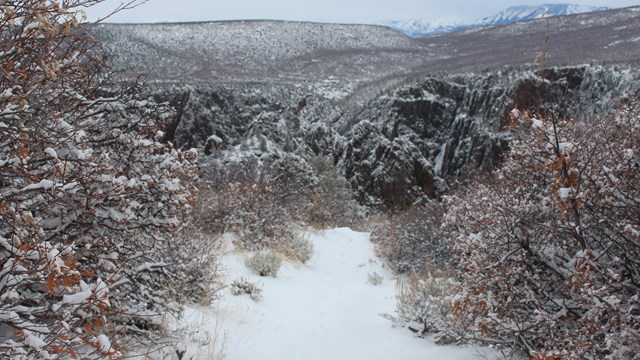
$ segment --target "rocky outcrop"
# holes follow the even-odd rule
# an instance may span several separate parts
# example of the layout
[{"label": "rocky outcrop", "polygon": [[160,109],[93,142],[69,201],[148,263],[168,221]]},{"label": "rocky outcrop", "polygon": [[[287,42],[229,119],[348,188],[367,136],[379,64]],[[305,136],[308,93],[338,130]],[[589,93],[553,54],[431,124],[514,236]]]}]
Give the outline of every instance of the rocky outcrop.
[{"label": "rocky outcrop", "polygon": [[401,136],[390,139],[374,124],[365,120],[355,125],[342,149],[341,163],[345,176],[350,182],[356,193],[358,201],[370,205],[397,208],[409,206],[414,201],[424,195],[431,196],[436,196],[436,179],[432,164],[426,160],[414,143],[407,138]]},{"label": "rocky outcrop", "polygon": [[375,97],[353,116],[345,116],[342,99],[328,96],[332,92],[323,87],[280,84],[224,84],[157,88],[156,93],[172,100],[178,111],[178,120],[170,133],[175,144],[181,147],[208,148],[203,158],[230,159],[249,156],[274,159],[274,153],[293,152],[302,156],[331,155],[342,170],[360,202],[377,207],[406,207],[424,196],[437,197],[447,191],[447,180],[464,173],[466,167],[493,167],[510,142],[511,109],[530,110],[543,115],[547,110],[561,115],[573,109],[587,121],[608,112],[615,100],[635,93],[638,88],[638,72],[630,68],[612,68],[581,66],[530,71],[503,70],[496,72],[428,77],[418,82],[402,85]]},{"label": "rocky outcrop", "polygon": [[511,109],[529,110],[542,116],[552,110],[556,115],[579,114],[585,122],[607,113],[618,99],[638,93],[638,73],[630,69],[617,69],[598,67],[581,66],[565,68],[552,68],[535,71],[506,71],[477,75],[463,75],[426,78],[418,83],[402,86],[389,94],[378,97],[353,119],[351,131],[345,135],[347,142],[337,150],[346,176],[361,199],[367,203],[394,206],[410,204],[421,195],[436,196],[447,190],[446,180],[461,174],[467,166],[493,168],[509,144],[511,127]]}]

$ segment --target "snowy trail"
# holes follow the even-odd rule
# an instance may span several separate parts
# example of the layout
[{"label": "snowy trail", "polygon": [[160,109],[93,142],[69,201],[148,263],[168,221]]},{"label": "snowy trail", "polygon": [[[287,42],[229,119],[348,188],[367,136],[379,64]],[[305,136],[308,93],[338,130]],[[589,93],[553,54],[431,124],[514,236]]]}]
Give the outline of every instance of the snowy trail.
[{"label": "snowy trail", "polygon": [[[428,340],[416,338],[407,330],[392,327],[392,323],[379,314],[393,314],[395,306],[395,279],[375,257],[367,234],[341,228],[311,234],[310,239],[314,242],[315,250],[313,257],[304,265],[285,262],[277,278],[259,277],[246,268],[243,263],[248,254],[233,253],[225,257],[225,264],[230,272],[230,280],[244,277],[263,285],[263,298],[256,303],[246,295],[237,297],[226,294],[216,309],[208,308],[191,308],[186,310],[184,321],[198,324],[203,344],[218,334],[217,344],[204,345],[199,347],[190,346],[186,358],[209,359],[220,349],[222,333],[229,335],[224,341],[224,350],[227,360],[356,360],[360,359],[377,360],[401,359],[405,360],[444,359],[472,359],[483,352],[479,349],[466,347],[441,347]],[[368,273],[376,272],[384,276],[382,284],[375,286],[367,282]]]}]

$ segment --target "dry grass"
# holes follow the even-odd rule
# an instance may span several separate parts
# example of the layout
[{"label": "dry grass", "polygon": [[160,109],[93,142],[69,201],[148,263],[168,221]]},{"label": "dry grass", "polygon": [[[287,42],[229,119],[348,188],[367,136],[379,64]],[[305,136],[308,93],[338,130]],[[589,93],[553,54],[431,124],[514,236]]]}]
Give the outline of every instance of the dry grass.
[{"label": "dry grass", "polygon": [[440,331],[448,321],[451,309],[450,304],[451,298],[456,292],[457,285],[451,270],[433,272],[415,273],[404,279],[398,278],[396,288],[398,322],[421,335]]}]

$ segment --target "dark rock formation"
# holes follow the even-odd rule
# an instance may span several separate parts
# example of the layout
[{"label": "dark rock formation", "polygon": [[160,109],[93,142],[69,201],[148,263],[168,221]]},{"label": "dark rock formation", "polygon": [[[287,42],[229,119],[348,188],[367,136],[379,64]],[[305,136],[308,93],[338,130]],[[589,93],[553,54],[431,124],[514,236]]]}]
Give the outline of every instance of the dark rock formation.
[{"label": "dark rock formation", "polygon": [[346,176],[363,202],[388,206],[403,206],[411,203],[421,195],[436,196],[446,190],[445,180],[461,174],[465,166],[493,168],[508,146],[510,137],[511,109],[530,110],[542,116],[552,110],[556,116],[579,114],[585,122],[596,116],[603,116],[619,97],[636,95],[639,87],[637,72],[598,67],[581,66],[566,68],[552,68],[535,71],[507,71],[478,75],[445,76],[440,78],[428,78],[419,83],[402,86],[388,95],[381,96],[368,105],[350,123],[355,124],[346,136],[347,142],[338,150]]},{"label": "dark rock formation", "polygon": [[630,68],[614,68],[579,66],[528,71],[504,70],[482,74],[466,74],[428,77],[418,82],[399,86],[374,98],[355,115],[345,117],[341,101],[324,96],[312,86],[277,84],[225,84],[156,88],[156,95],[171,100],[178,110],[177,123],[168,132],[176,146],[207,148],[205,157],[227,159],[249,156],[275,158],[274,152],[293,152],[302,156],[331,155],[342,170],[360,202],[370,205],[395,208],[408,206],[423,196],[437,197],[447,190],[447,180],[461,174],[467,166],[492,168],[509,145],[512,109],[529,110],[543,116],[548,110],[563,116],[573,110],[587,121],[591,118],[605,115],[617,98],[633,95],[638,88],[638,72]]}]

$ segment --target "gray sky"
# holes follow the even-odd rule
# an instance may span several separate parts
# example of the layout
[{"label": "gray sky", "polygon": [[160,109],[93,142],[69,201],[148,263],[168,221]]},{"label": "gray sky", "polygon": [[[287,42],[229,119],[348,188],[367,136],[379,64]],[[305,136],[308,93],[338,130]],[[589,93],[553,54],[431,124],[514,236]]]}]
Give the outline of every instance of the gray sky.
[{"label": "gray sky", "polygon": [[[110,18],[108,22],[168,22],[249,19],[273,19],[324,22],[355,23],[373,23],[385,20],[426,19],[432,22],[450,23],[455,22],[468,22],[492,15],[511,6],[518,5],[539,5],[547,3],[564,3],[616,7],[640,5],[640,0],[582,0],[578,1],[564,0],[523,0],[519,1],[491,0],[480,1],[476,0],[228,0],[224,1],[204,0],[150,0],[137,8],[121,12]],[[97,7],[88,9],[87,14],[91,20],[104,16],[126,0],[109,0]]]}]

